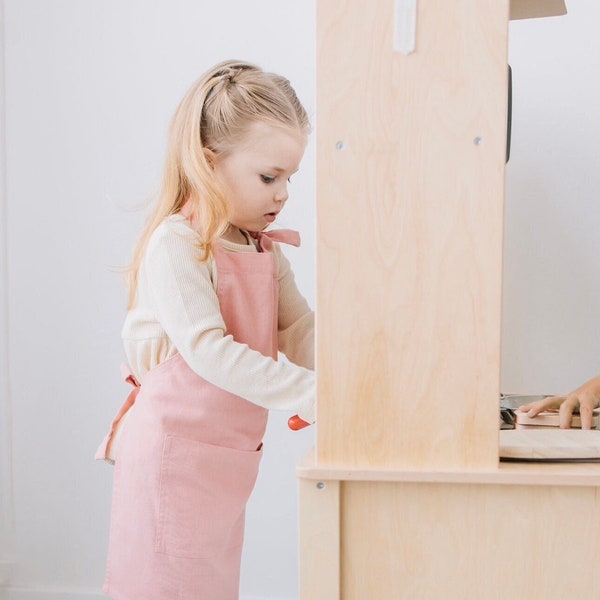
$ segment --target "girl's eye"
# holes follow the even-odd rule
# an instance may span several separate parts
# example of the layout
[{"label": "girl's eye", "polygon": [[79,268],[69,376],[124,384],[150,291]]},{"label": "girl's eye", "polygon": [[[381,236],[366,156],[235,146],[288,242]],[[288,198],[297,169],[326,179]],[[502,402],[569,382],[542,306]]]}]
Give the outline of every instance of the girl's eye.
[{"label": "girl's eye", "polygon": [[273,183],[275,181],[275,177],[268,176],[264,175],[262,175],[260,176],[262,181],[267,184]]},{"label": "girl's eye", "polygon": [[292,184],[291,183],[291,177],[287,179],[288,183]]}]

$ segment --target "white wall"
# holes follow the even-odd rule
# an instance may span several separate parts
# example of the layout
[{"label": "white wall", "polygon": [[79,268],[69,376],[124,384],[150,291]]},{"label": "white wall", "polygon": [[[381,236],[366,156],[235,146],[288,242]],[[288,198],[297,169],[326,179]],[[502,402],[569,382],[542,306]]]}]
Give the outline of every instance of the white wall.
[{"label": "white wall", "polygon": [[569,14],[565,17],[513,22],[510,26],[510,62],[514,80],[512,153],[507,169],[506,205],[503,356],[502,390],[541,393],[566,392],[600,372],[600,114],[600,45],[597,34],[600,6],[595,0],[567,1]]},{"label": "white wall", "polygon": [[[245,58],[289,76],[310,112],[314,114],[314,2],[274,0],[199,2],[191,0],[53,0],[4,0],[7,148],[5,211],[0,211],[1,247],[9,260],[1,291],[8,294],[9,364],[0,366],[0,381],[11,380],[11,397],[3,386],[0,417],[12,413],[13,427],[0,423],[1,451],[8,454],[5,431],[12,431],[13,486],[7,480],[8,469],[1,470],[3,498],[14,497],[14,515],[6,502],[4,523],[15,521],[15,547],[2,530],[0,554],[13,560],[6,600],[72,600],[97,597],[103,574],[108,527],[111,468],[92,461],[93,452],[127,389],[117,374],[122,355],[119,333],[124,313],[125,293],[113,268],[124,264],[144,213],[131,210],[148,198],[160,174],[167,124],[180,97],[195,77],[216,61],[231,57]],[[599,302],[600,298],[600,211],[596,199],[600,190],[598,153],[599,51],[593,28],[600,20],[600,7],[592,0],[571,1],[569,17],[511,24],[511,62],[514,72],[513,152],[507,174],[503,389],[536,392],[568,389],[600,370]],[[243,598],[291,599],[296,597],[296,484],[293,467],[312,444],[313,431],[291,433],[285,427],[285,415],[273,415],[259,482],[249,507],[242,587]],[[305,247],[290,254],[302,289],[313,300],[314,138],[294,185],[282,224],[302,231]]]},{"label": "white wall", "polygon": [[[7,132],[7,188],[6,205],[10,342],[9,370],[12,384],[14,489],[16,533],[11,600],[74,598],[98,591],[102,582],[107,541],[112,471],[108,465],[93,462],[93,454],[114,413],[129,391],[118,375],[123,357],[119,331],[125,314],[125,293],[114,268],[125,264],[145,212],[132,210],[149,197],[161,173],[167,125],[180,98],[195,78],[219,60],[241,57],[289,77],[310,113],[314,115],[314,3],[275,0],[202,2],[187,0],[144,1],[140,0],[4,0]],[[271,421],[258,485],[249,507],[242,584],[244,598],[294,598],[296,586],[296,464],[313,443],[313,431],[293,433],[286,426],[287,415],[275,415]],[[291,253],[302,289],[313,302],[314,139],[292,186],[292,196],[280,225],[297,227],[304,236],[304,248]]]},{"label": "white wall", "polygon": [[[6,582],[7,572],[12,559],[14,536],[14,508],[12,504],[12,489],[8,483],[12,480],[12,462],[11,451],[12,445],[10,389],[8,377],[8,296],[6,283],[7,275],[6,236],[7,230],[6,207],[6,186],[5,137],[4,79],[3,42],[3,28],[0,26],[0,590]],[[0,1],[0,23],[3,23],[2,6]]]}]

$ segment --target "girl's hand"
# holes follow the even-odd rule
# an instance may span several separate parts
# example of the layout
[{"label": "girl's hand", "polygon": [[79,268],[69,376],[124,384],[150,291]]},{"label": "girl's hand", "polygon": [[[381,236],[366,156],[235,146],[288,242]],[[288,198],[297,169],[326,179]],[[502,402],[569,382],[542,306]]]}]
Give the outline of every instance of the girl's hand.
[{"label": "girl's hand", "polygon": [[540,412],[548,410],[557,410],[559,413],[559,419],[560,427],[566,429],[570,428],[573,414],[579,412],[581,419],[582,429],[591,429],[592,415],[594,409],[600,406],[600,375],[579,387],[565,396],[552,396],[520,407],[521,411],[527,414],[528,417],[536,417]]}]

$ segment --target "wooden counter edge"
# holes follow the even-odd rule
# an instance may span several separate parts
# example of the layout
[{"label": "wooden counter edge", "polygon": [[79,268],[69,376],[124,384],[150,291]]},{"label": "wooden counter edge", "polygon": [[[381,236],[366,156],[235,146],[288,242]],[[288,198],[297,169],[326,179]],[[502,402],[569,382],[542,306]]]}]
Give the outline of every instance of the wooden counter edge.
[{"label": "wooden counter edge", "polygon": [[374,481],[389,482],[479,484],[500,485],[536,485],[600,487],[600,463],[535,463],[499,462],[496,469],[465,471],[437,471],[412,469],[354,468],[320,465],[316,465],[314,448],[312,449],[297,466],[296,473],[299,479],[339,481]]}]

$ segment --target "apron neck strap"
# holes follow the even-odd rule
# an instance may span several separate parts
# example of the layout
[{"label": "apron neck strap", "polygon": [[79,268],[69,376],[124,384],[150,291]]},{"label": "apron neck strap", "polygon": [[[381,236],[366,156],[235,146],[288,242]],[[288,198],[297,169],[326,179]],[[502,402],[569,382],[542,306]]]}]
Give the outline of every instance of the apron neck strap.
[{"label": "apron neck strap", "polygon": [[296,231],[285,229],[263,232],[248,232],[250,236],[257,240],[259,246],[262,251],[272,251],[273,246],[273,242],[279,242],[298,247],[300,246],[300,234]]}]

